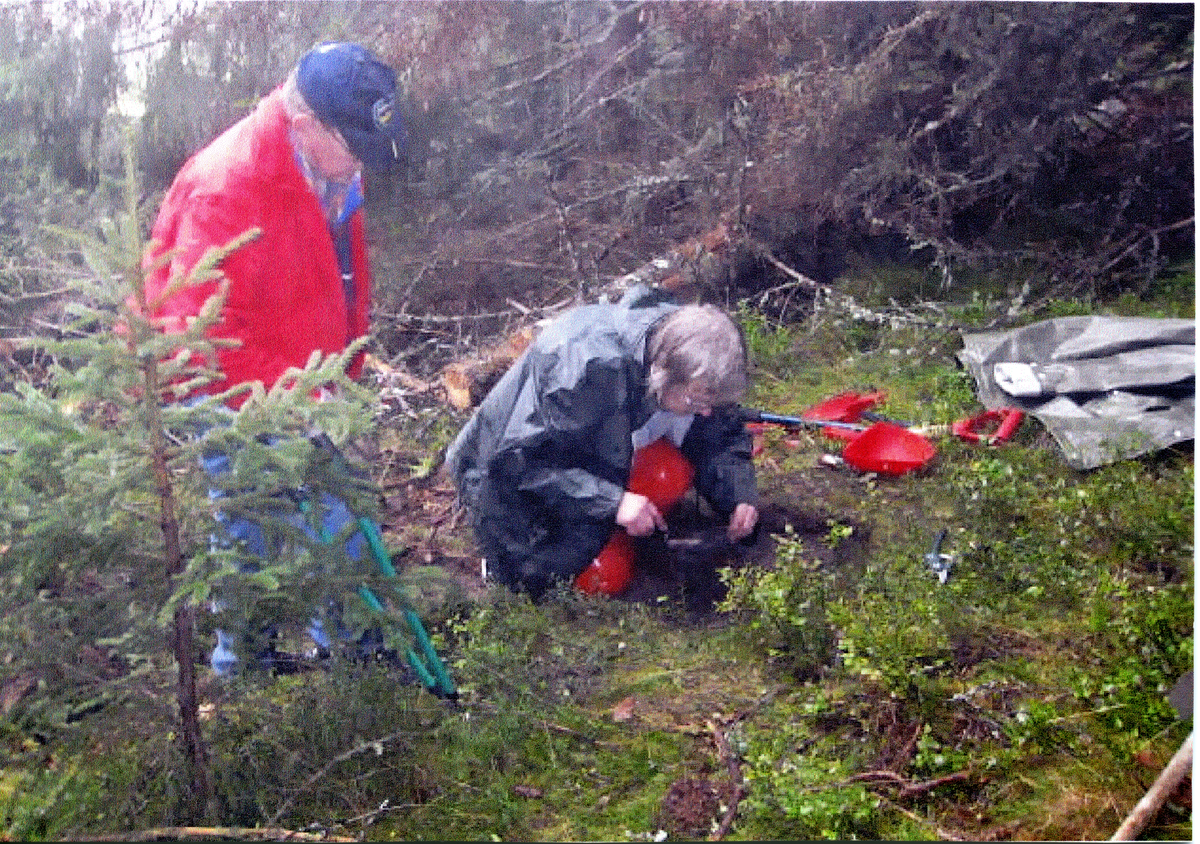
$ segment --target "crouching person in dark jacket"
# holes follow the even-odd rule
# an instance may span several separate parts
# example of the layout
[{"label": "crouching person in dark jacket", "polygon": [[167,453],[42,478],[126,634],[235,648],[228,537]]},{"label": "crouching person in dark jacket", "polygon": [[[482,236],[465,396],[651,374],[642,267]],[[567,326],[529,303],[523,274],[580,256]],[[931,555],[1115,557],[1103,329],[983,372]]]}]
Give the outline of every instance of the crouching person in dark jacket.
[{"label": "crouching person in dark jacket", "polygon": [[646,536],[667,526],[663,515],[650,499],[627,489],[634,452],[664,436],[677,445],[695,469],[694,487],[726,522],[732,542],[750,536],[759,518],[750,438],[735,407],[748,384],[746,348],[739,328],[714,305],[676,305],[638,286],[616,304],[586,305],[568,311],[547,326],[490,392],[448,450],[446,462],[463,504],[468,508],[489,576],[536,599],[557,582],[571,582],[593,561],[619,525],[631,536]]}]

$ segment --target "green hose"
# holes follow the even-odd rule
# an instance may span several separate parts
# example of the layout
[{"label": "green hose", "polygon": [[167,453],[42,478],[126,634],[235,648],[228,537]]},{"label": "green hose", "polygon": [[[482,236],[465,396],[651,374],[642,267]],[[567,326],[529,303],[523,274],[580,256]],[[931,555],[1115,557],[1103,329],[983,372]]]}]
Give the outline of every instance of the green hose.
[{"label": "green hose", "polygon": [[[410,664],[430,691],[440,697],[457,698],[457,690],[415,610],[405,605],[403,612],[405,618],[429,664],[425,664],[411,647],[407,648],[406,656]],[[358,524],[367,541],[381,573],[387,578],[397,578],[397,573],[384,547],[378,526],[365,516],[359,516]],[[367,603],[381,612],[378,600],[365,585],[360,588],[360,593],[365,591],[372,599]]]},{"label": "green hose", "polygon": [[[424,660],[411,646],[406,648],[406,659],[428,690],[439,698],[457,699],[457,689],[431,641],[418,615],[412,607],[405,605],[402,613],[424,656]],[[365,538],[380,571],[386,578],[396,578],[398,575],[384,546],[378,525],[372,520],[364,516],[358,516],[357,525]],[[385,607],[372,590],[364,584],[358,587],[359,595],[371,610],[381,615],[386,615]],[[322,524],[319,531],[322,541],[330,543],[332,538]],[[306,499],[300,499],[300,508],[307,515],[311,510],[311,503]]]}]

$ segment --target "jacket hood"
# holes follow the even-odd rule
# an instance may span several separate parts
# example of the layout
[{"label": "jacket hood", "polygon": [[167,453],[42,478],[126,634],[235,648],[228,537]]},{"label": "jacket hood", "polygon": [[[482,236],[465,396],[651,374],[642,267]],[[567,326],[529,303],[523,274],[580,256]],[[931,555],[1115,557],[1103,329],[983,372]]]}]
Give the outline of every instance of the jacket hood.
[{"label": "jacket hood", "polygon": [[531,443],[579,436],[591,448],[607,453],[603,462],[615,467],[627,462],[629,444],[619,442],[647,420],[655,408],[647,396],[646,341],[652,325],[678,306],[660,293],[638,286],[627,292],[617,304],[604,303],[580,306],[566,311],[547,326],[491,390],[447,452],[446,462],[457,485],[461,485],[465,473],[482,470],[500,452],[529,447]]}]

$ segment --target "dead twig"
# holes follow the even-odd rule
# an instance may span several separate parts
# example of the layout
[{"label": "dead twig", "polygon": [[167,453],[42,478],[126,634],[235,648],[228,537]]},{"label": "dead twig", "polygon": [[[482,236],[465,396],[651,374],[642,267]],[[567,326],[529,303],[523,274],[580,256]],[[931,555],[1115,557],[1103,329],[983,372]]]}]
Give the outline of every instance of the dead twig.
[{"label": "dead twig", "polygon": [[909,738],[894,758],[890,766],[894,770],[898,770],[904,766],[912,756],[916,748],[917,742],[923,731],[925,726],[922,721],[917,720],[914,728]]},{"label": "dead twig", "polygon": [[872,784],[900,786],[894,798],[902,800],[914,797],[944,785],[972,780],[975,771],[967,769],[920,782],[913,782],[891,770],[883,770],[863,772],[849,778],[844,782],[847,784],[859,782]]},{"label": "dead twig", "polygon": [[883,782],[888,782],[898,784],[904,784],[909,781],[901,775],[891,770],[879,770],[875,771],[862,772],[852,776],[845,781],[845,784],[860,782],[868,783]]},{"label": "dead twig", "polygon": [[[342,827],[357,824],[370,827],[381,817],[391,812],[415,808],[420,805],[415,803],[392,804],[386,798],[376,809],[347,819],[338,825]],[[326,841],[335,839],[322,839]]]},{"label": "dead twig", "polygon": [[290,809],[298,795],[306,791],[323,778],[336,766],[356,756],[370,752],[382,755],[386,744],[410,737],[411,733],[405,731],[393,733],[358,745],[334,757],[320,769],[313,774],[298,788],[286,798],[270,819],[269,823],[276,824],[286,813]]},{"label": "dead twig", "polygon": [[580,731],[560,724],[542,719],[541,724],[546,731],[568,736],[590,744],[595,747],[601,748],[612,751],[620,751],[623,747],[616,743],[603,741]]},{"label": "dead twig", "polygon": [[1185,219],[1145,232],[1137,232],[1130,236],[1127,246],[1095,273],[1098,276],[1108,272],[1133,252],[1148,238],[1154,238],[1162,234],[1171,232],[1190,225],[1194,225],[1195,217],[1191,216]]},{"label": "dead twig", "polygon": [[879,324],[889,321],[890,317],[860,306],[850,297],[836,291],[832,288],[807,276],[778,259],[767,245],[752,238],[747,241],[756,255],[792,280],[792,284],[778,287],[764,292],[760,297],[763,301],[769,293],[790,288],[799,287],[813,291],[815,300],[823,300],[849,313],[856,318]]},{"label": "dead twig", "polygon": [[725,733],[715,721],[709,720],[706,725],[713,736],[720,758],[727,768],[734,790],[727,808],[717,829],[707,837],[709,841],[718,841],[729,833],[741,802],[746,793],[746,787],[741,773],[740,762],[729,746]]},{"label": "dead twig", "polygon": [[948,784],[970,781],[975,773],[970,770],[964,770],[922,782],[906,784],[897,796],[901,799],[907,799]]}]

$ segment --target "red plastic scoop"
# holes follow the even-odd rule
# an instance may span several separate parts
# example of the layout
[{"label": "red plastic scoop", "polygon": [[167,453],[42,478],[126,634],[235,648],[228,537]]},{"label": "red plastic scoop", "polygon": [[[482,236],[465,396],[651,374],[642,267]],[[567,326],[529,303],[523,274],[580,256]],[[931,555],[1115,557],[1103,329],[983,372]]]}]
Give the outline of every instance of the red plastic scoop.
[{"label": "red plastic scoop", "polygon": [[628,485],[629,490],[649,498],[664,516],[668,513],[690,487],[694,476],[694,467],[670,440],[663,437],[635,452],[632,463]]},{"label": "red plastic scoop", "polygon": [[636,554],[635,547],[630,537],[623,528],[616,528],[606,545],[592,562],[576,577],[575,587],[588,594],[603,594],[611,596],[617,595],[627,587],[632,577]]},{"label": "red plastic scoop", "polygon": [[898,476],[922,467],[935,457],[936,450],[928,440],[904,427],[887,422],[877,422],[846,444],[842,456],[846,463],[861,471]]}]

